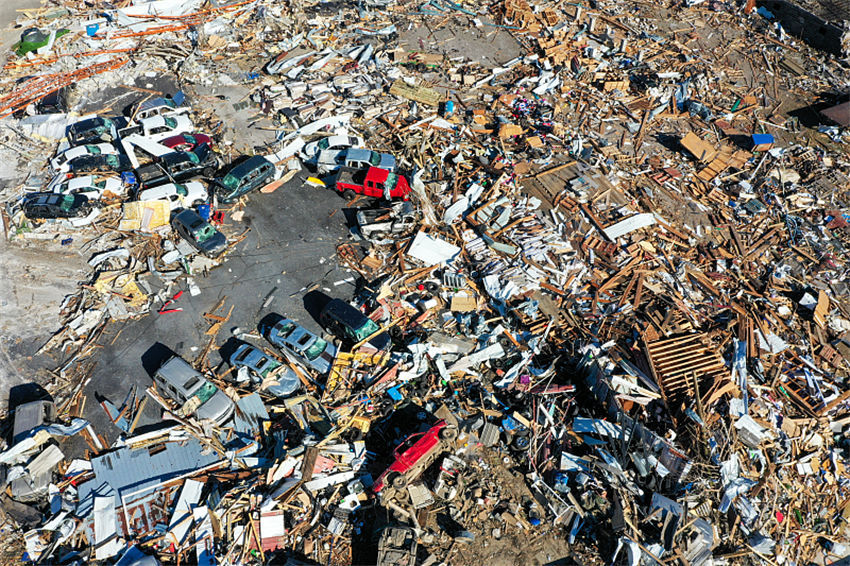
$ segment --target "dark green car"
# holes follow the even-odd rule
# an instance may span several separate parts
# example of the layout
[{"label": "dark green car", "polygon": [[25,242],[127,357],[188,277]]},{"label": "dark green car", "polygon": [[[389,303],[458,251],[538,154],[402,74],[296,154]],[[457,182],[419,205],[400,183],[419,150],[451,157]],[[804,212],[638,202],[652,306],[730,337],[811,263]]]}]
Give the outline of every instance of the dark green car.
[{"label": "dark green car", "polygon": [[241,196],[259,188],[271,182],[275,173],[275,166],[263,156],[255,155],[235,166],[223,176],[216,179],[215,184],[221,202],[225,204],[232,203]]}]

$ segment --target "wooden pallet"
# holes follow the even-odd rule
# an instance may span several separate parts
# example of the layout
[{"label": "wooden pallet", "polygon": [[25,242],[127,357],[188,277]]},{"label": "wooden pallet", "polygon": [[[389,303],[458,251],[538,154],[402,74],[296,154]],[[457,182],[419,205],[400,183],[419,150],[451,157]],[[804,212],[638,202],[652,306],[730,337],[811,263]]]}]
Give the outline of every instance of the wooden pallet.
[{"label": "wooden pallet", "polygon": [[786,381],[777,384],[780,393],[786,393],[794,405],[810,416],[819,417],[826,411],[826,406],[812,395],[809,392],[805,381],[791,377]]},{"label": "wooden pallet", "polygon": [[708,341],[703,334],[696,333],[676,337],[644,342],[644,351],[654,378],[661,389],[662,395],[670,409],[675,412],[679,411],[683,406],[690,407],[695,396],[697,384],[701,403],[711,391],[729,381],[729,373],[719,353],[708,345]]}]

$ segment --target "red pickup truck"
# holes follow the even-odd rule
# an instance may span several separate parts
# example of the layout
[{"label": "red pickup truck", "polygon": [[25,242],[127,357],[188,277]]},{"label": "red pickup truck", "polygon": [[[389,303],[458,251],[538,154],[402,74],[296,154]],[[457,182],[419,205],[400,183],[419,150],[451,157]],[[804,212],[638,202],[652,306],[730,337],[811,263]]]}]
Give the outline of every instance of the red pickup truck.
[{"label": "red pickup truck", "polygon": [[335,183],[335,189],[349,199],[353,198],[358,193],[369,197],[382,198],[399,198],[407,200],[410,192],[410,187],[406,178],[390,171],[376,167],[370,167],[366,169],[359,169],[341,168]]},{"label": "red pickup truck", "polygon": [[[440,420],[426,432],[413,434],[403,441],[394,451],[395,461],[377,478],[372,487],[373,493],[378,494],[384,491],[381,497],[388,495],[387,491],[391,492],[404,489],[409,481],[419,476],[436,458],[439,454],[448,449],[457,437],[457,429]],[[388,486],[392,489],[385,491]]]}]

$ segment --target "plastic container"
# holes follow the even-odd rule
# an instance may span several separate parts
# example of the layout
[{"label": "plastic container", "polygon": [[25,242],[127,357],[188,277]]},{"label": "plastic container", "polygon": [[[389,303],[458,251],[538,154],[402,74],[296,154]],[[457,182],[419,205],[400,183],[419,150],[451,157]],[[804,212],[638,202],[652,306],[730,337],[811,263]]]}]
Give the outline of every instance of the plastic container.
[{"label": "plastic container", "polygon": [[200,204],[197,208],[199,216],[205,221],[209,221],[211,213],[211,206],[208,204]]},{"label": "plastic container", "polygon": [[86,26],[86,32],[87,36],[92,37],[94,37],[97,33],[99,28],[99,24],[97,23],[93,23],[95,24],[90,24]]}]

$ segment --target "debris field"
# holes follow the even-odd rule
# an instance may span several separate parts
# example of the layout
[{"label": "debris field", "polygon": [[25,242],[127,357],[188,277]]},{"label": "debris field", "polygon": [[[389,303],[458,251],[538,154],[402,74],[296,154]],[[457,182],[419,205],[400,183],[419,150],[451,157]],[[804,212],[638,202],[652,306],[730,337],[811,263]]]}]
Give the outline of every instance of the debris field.
[{"label": "debris field", "polygon": [[850,11],[836,4],[782,0],[621,2],[386,0],[283,2],[268,0],[49,0],[43,7],[18,9],[0,87],[0,198],[3,379],[9,399],[0,441],[2,561],[39,564],[536,565],[850,565],[850,308],[847,260],[850,243]]}]

